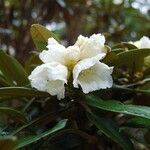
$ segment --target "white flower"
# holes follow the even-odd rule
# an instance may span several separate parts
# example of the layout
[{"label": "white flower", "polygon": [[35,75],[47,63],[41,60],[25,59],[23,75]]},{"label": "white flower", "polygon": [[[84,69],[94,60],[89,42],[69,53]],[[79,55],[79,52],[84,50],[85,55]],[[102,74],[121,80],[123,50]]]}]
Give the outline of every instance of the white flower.
[{"label": "white flower", "polygon": [[45,91],[54,96],[55,94],[59,100],[60,99],[64,98],[64,94],[65,90],[64,84],[67,83],[67,77],[68,71],[66,67],[58,63],[47,63],[39,66],[34,69],[29,77],[29,79],[31,82],[32,87],[33,87],[39,90],[40,91]]},{"label": "white flower", "polygon": [[74,44],[79,47],[81,52],[80,58],[82,59],[86,58],[90,58],[97,55],[101,53],[107,53],[107,50],[104,44],[105,44],[105,37],[103,35],[99,34],[92,34],[94,35],[90,36],[90,38],[82,36],[82,35],[79,36],[76,43]]},{"label": "white flower", "polygon": [[76,89],[80,85],[84,93],[89,93],[89,92],[101,89],[109,88],[111,87],[113,83],[111,75],[114,68],[110,67],[103,63],[98,62],[106,56],[107,50],[107,49],[105,45],[105,38],[103,35],[99,34],[94,34],[88,38],[81,35],[78,38],[76,43],[72,46],[70,46],[66,48],[62,45],[57,42],[54,38],[49,38],[47,47],[48,49],[41,52],[39,56],[42,61],[46,64],[44,64],[35,68],[29,77],[32,86],[41,91],[45,91],[51,94],[52,95],[57,95],[58,99],[64,98],[64,94],[65,90],[64,84],[67,83],[67,79],[68,79],[73,76],[73,85]]},{"label": "white flower", "polygon": [[132,44],[133,44],[138,48],[150,48],[150,39],[148,37],[144,36],[138,41],[132,42]]},{"label": "white flower", "polygon": [[80,85],[84,93],[89,93],[89,92],[97,90],[102,89],[110,88],[112,86],[113,82],[111,75],[113,70],[113,67],[109,67],[105,64],[98,61],[105,55],[102,54],[100,54],[94,57],[81,60],[74,68],[73,71],[73,79],[74,77],[73,83],[74,87],[78,88],[78,85]]},{"label": "white flower", "polygon": [[80,57],[80,51],[78,46],[70,46],[67,48],[66,48],[60,44],[54,39],[53,38],[49,38],[48,41],[49,45],[47,46],[48,50],[43,50],[40,54],[39,56],[40,58],[44,63],[57,62],[64,65],[68,67],[69,70],[72,69],[72,68],[74,65],[75,64],[79,61]]}]

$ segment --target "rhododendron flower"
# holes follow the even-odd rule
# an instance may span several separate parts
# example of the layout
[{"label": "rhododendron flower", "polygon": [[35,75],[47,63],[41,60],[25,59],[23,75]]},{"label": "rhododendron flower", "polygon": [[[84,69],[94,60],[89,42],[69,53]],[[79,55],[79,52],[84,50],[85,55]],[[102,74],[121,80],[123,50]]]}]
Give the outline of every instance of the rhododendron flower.
[{"label": "rhododendron flower", "polygon": [[133,44],[138,48],[150,48],[150,39],[148,37],[144,36],[138,41],[132,42],[129,43]]},{"label": "rhododendron flower", "polygon": [[[52,95],[56,95],[60,98],[59,99],[63,98],[64,93],[62,97],[57,95],[60,94],[55,91],[56,92],[53,92],[49,89],[48,89],[51,85],[51,89],[57,89],[57,91],[64,91],[64,84],[67,83],[67,78],[69,81],[70,77],[73,77],[73,85],[76,89],[80,85],[84,93],[89,93],[89,92],[101,89],[109,88],[111,87],[113,83],[111,75],[114,68],[110,67],[109,68],[106,64],[99,62],[99,61],[105,57],[107,52],[107,49],[105,45],[105,38],[103,35],[99,34],[93,34],[90,38],[86,37],[80,35],[77,40],[75,44],[72,46],[67,47],[67,48],[60,44],[53,38],[49,38],[48,40],[48,44],[47,46],[48,50],[43,50],[40,54],[39,56],[42,61],[46,64],[47,71],[46,73],[41,65],[42,70],[41,68],[41,75],[43,71],[43,73],[42,77],[46,78],[49,83],[46,83],[46,88],[44,83],[44,89],[42,89],[42,87],[37,85],[38,79],[40,77],[36,77],[39,74],[35,73],[39,70],[35,69],[29,78],[31,81],[31,85],[39,90],[46,91],[50,93]],[[53,88],[53,82],[51,82],[56,80],[59,81],[62,86],[57,86],[58,84]],[[61,71],[57,71],[58,67],[53,67],[50,65],[54,63],[61,67]],[[47,75],[49,67],[47,66],[51,66],[50,67],[53,72],[52,74]],[[57,78],[53,80],[51,79],[54,74],[55,76],[55,71],[59,78],[57,80]],[[37,79],[34,84],[35,77],[36,79]],[[36,74],[33,77],[32,74]],[[65,73],[62,72],[64,69]],[[51,76],[47,79],[47,77]],[[46,74],[45,76],[43,75]]]},{"label": "rhododendron flower", "polygon": [[111,75],[113,70],[113,67],[109,67],[105,64],[100,62],[99,61],[101,57],[100,55],[94,57],[81,60],[74,68],[73,71],[73,79],[74,77],[73,83],[74,87],[78,88],[78,85],[80,85],[84,93],[89,93],[89,92],[97,90],[102,89],[110,88],[112,86],[113,82]]},{"label": "rhododendron flower", "polygon": [[66,67],[58,63],[45,63],[47,64],[43,64],[39,66],[38,66],[34,69],[29,77],[29,78],[31,81],[31,85],[40,91],[45,91],[49,93],[51,95],[57,95],[57,98],[60,99],[64,98],[65,89],[64,84],[67,83],[67,77],[68,71]]}]

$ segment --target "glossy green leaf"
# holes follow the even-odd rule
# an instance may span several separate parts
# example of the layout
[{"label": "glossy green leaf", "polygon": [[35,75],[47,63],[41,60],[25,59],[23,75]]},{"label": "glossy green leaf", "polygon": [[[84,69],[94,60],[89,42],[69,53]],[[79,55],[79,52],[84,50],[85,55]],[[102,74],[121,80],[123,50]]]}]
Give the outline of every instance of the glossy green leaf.
[{"label": "glossy green leaf", "polygon": [[47,93],[38,91],[30,88],[20,87],[2,87],[4,88],[0,88],[0,100],[3,99],[9,98],[13,98],[28,97],[30,98],[35,97],[46,97],[50,95]]},{"label": "glossy green leaf", "polygon": [[47,29],[43,26],[38,24],[33,24],[31,27],[30,31],[31,33],[32,38],[36,47],[38,51],[42,51],[42,50],[46,49],[47,44],[48,40],[48,38],[52,37],[56,39],[58,42],[59,40],[54,33],[53,33]]},{"label": "glossy green leaf", "polygon": [[107,136],[112,139],[112,140],[116,142],[125,150],[133,150],[134,148],[132,143],[128,137],[129,136],[127,136],[122,132],[119,131],[119,128],[112,120],[105,118],[100,117],[95,115],[96,114],[91,113],[87,113],[88,119],[101,131]]},{"label": "glossy green leaf", "polygon": [[115,112],[127,114],[141,117],[145,118],[150,119],[150,107],[144,106],[134,105],[128,104],[124,104],[118,101],[112,100],[103,100],[97,97],[93,96],[87,96],[87,99],[86,100],[87,104],[93,107],[95,107],[103,110]]},{"label": "glossy green leaf", "polygon": [[0,77],[0,87],[2,86],[6,87],[4,86],[10,86],[8,82],[1,76]]},{"label": "glossy green leaf", "polygon": [[0,149],[3,150],[15,150],[17,145],[17,138],[14,136],[8,136],[4,137],[0,137]]},{"label": "glossy green leaf", "polygon": [[127,51],[120,53],[116,56],[118,56],[118,60],[117,58],[115,65],[119,66],[121,66],[119,67],[124,66],[128,68],[130,73],[136,72],[137,71],[141,71],[142,68],[144,63],[144,58],[149,55],[150,55],[150,49],[135,49],[133,50]]},{"label": "glossy green leaf", "polygon": [[142,128],[150,128],[150,120],[145,118],[138,117],[134,117],[130,119],[127,121],[128,122],[122,124],[121,127],[129,127]]},{"label": "glossy green leaf", "polygon": [[19,111],[16,110],[12,108],[6,107],[0,107],[0,114],[3,114],[8,116],[12,118],[10,119],[13,119],[19,121],[23,123],[27,122],[27,120],[24,114]]},{"label": "glossy green leaf", "polygon": [[140,93],[148,95],[150,95],[150,91],[149,87],[150,83],[149,85],[150,82],[145,83],[144,85],[140,85],[138,88],[134,89],[126,87],[119,85],[115,85],[114,83],[113,88],[113,89],[117,89],[121,90],[125,92],[139,93]]},{"label": "glossy green leaf", "polygon": [[147,56],[146,58],[145,56],[144,63],[146,67],[150,67],[150,56]]},{"label": "glossy green leaf", "polygon": [[67,122],[67,119],[65,119],[60,121],[53,127],[53,128],[43,133],[37,135],[27,136],[24,137],[19,139],[19,143],[17,147],[17,149],[22,148],[26,146],[39,140],[47,136],[49,136],[55,132],[60,130],[64,128]]},{"label": "glossy green leaf", "polygon": [[117,44],[112,47],[112,49],[117,49],[121,48],[126,50],[126,49],[130,50],[131,49],[136,49],[138,48],[134,45],[130,43],[126,42],[122,42],[122,43]]},{"label": "glossy green leaf", "polygon": [[23,86],[30,84],[29,83],[28,77],[24,69],[18,61],[14,58],[8,55],[4,52],[1,49],[0,52],[0,69],[3,74],[5,77],[7,81],[8,82],[12,85]]},{"label": "glossy green leaf", "polygon": [[30,56],[27,60],[25,64],[25,70],[26,70],[29,75],[33,69],[38,65],[41,65],[42,63],[42,61],[40,60],[38,55],[34,55],[34,54]]}]

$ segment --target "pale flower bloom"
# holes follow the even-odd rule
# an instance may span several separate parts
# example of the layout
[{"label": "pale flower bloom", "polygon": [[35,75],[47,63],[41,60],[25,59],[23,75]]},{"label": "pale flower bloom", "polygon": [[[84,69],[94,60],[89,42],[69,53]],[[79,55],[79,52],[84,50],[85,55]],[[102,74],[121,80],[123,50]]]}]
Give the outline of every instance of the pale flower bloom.
[{"label": "pale flower bloom", "polygon": [[107,53],[107,49],[105,45],[104,46],[105,42],[105,37],[103,35],[99,34],[92,34],[94,35],[90,36],[90,38],[82,36],[82,35],[79,36],[75,44],[75,45],[79,47],[81,52],[80,57],[82,59],[86,58],[90,58],[97,55],[101,53],[105,53],[105,54]]},{"label": "pale flower bloom", "polygon": [[28,78],[30,79],[32,87],[33,87],[39,90],[40,91],[45,91],[49,93],[49,94],[54,96],[56,95],[58,99],[63,99],[65,94],[65,89],[64,84],[68,83],[67,82],[67,77],[68,71],[66,67],[58,63],[47,63],[36,67],[32,72],[30,76]]},{"label": "pale flower bloom", "polygon": [[44,91],[46,91],[52,95],[56,95],[60,99],[64,97],[64,90],[65,92],[64,84],[67,83],[67,79],[68,79],[73,76],[73,85],[76,89],[80,85],[84,93],[89,93],[89,92],[101,89],[109,88],[112,86],[113,82],[111,75],[114,68],[110,67],[109,67],[105,64],[98,61],[102,59],[106,56],[107,50],[107,49],[105,45],[105,38],[103,35],[99,34],[94,34],[88,38],[81,35],[78,38],[75,44],[66,48],[62,45],[57,42],[54,38],[49,38],[48,40],[48,44],[47,46],[48,50],[44,50],[40,53],[39,57],[45,64],[40,66],[35,69],[29,77],[31,81],[31,85],[39,90]]},{"label": "pale flower bloom", "polygon": [[84,93],[89,93],[89,92],[101,89],[104,89],[112,87],[113,81],[111,76],[113,69],[113,67],[109,67],[105,64],[98,61],[105,55],[100,54],[96,56],[91,58],[87,58],[82,60],[76,64],[73,70],[73,83],[74,87],[78,88],[79,86],[77,85],[80,85]]},{"label": "pale flower bloom", "polygon": [[150,48],[150,39],[148,37],[144,36],[138,41],[132,42],[129,43],[136,45],[135,46],[140,49],[141,48]]}]

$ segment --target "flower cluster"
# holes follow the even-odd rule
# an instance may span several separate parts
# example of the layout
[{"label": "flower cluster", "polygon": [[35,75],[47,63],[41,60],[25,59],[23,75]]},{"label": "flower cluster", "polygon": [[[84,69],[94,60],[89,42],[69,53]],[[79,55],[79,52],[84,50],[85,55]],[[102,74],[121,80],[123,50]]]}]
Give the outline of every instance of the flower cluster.
[{"label": "flower cluster", "polygon": [[128,42],[134,45],[138,48],[140,49],[141,48],[150,48],[150,39],[148,37],[144,36],[139,40],[134,42]]},{"label": "flower cluster", "polygon": [[105,57],[107,53],[107,49],[105,45],[105,37],[100,34],[94,34],[88,38],[81,35],[78,38],[76,42],[73,46],[65,47],[57,42],[54,38],[49,38],[47,46],[48,50],[44,50],[39,54],[39,58],[42,60],[43,64],[38,66],[34,69],[29,77],[32,87],[33,87],[41,91],[45,91],[52,95],[56,95],[58,99],[63,99],[65,96],[65,86],[68,80],[72,81],[75,88],[81,87],[84,93],[89,93],[89,92],[101,89],[109,88],[112,86],[113,82],[111,75],[114,67],[110,67],[100,61]]}]

